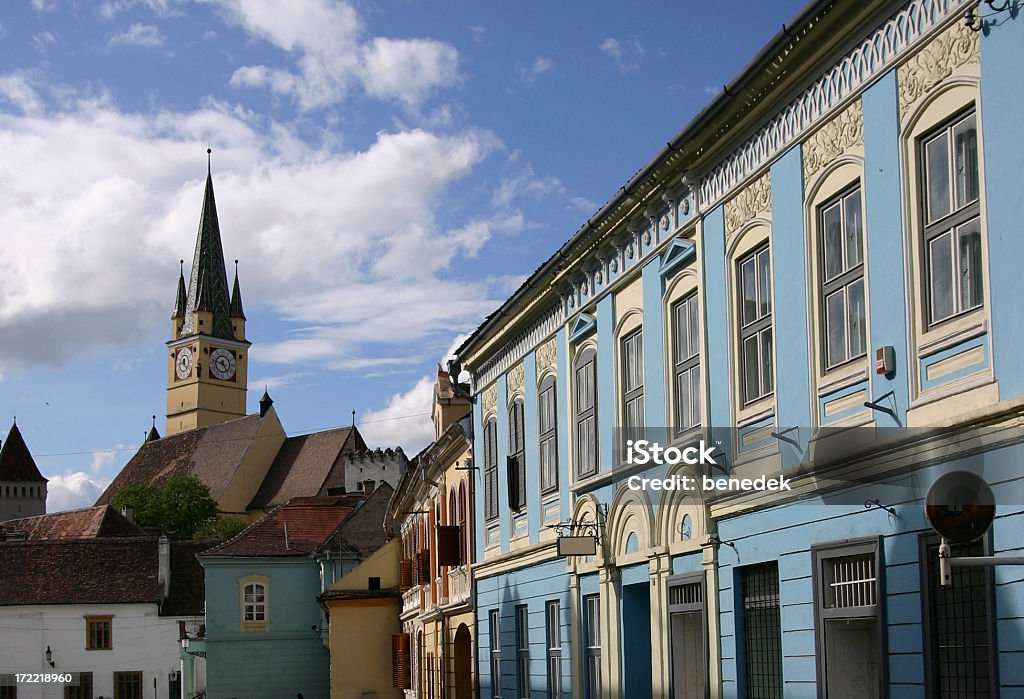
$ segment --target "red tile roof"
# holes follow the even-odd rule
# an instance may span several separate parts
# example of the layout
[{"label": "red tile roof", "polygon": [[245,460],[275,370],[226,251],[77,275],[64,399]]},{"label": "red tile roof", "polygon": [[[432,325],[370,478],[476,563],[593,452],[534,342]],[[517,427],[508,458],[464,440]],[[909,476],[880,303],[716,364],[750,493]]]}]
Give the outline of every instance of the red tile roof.
[{"label": "red tile roof", "polygon": [[145,442],[98,499],[96,505],[108,504],[121,489],[131,484],[150,483],[160,486],[173,475],[193,475],[209,487],[211,497],[219,502],[236,474],[246,454],[256,437],[262,417],[255,414],[249,416]]},{"label": "red tile roof", "polygon": [[282,446],[248,509],[264,509],[283,504],[296,497],[317,494],[325,494],[328,480],[331,486],[344,485],[344,454],[365,447],[357,430],[347,427],[288,438]]},{"label": "red tile roof", "polygon": [[5,521],[0,525],[9,535],[15,532],[22,533],[27,540],[43,540],[77,538],[122,537],[145,536],[145,532],[108,505],[60,512]]},{"label": "red tile roof", "polygon": [[[332,536],[338,527],[364,500],[363,495],[345,495],[341,496],[298,497],[275,509],[235,537],[202,553],[200,557],[271,557],[306,556]],[[285,524],[287,524],[287,547],[285,537]]]},{"label": "red tile roof", "polygon": [[40,473],[16,423],[11,428],[6,440],[0,446],[0,481],[19,482],[48,482]]}]

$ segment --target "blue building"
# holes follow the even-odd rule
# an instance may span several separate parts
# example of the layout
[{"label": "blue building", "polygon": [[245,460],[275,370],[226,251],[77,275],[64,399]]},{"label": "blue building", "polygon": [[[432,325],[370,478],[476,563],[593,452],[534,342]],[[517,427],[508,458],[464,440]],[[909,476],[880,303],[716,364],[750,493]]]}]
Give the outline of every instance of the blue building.
[{"label": "blue building", "polygon": [[[953,547],[953,555],[1020,555],[1023,518],[1024,323],[1016,306],[1024,294],[1021,177],[1024,147],[1017,125],[1024,103],[1015,75],[1024,55],[1024,21],[1018,4],[947,0],[812,2],[761,51],[751,64],[476,330],[457,352],[473,380],[475,453],[477,664],[480,697],[843,697],[1024,696],[1024,575],[1009,566],[954,568],[951,585],[939,585],[938,539],[924,516],[923,499],[937,477],[954,469],[978,472],[996,492],[996,522],[982,539]],[[628,458],[640,438],[677,449],[687,460]],[[703,479],[735,479],[713,487]]]}]

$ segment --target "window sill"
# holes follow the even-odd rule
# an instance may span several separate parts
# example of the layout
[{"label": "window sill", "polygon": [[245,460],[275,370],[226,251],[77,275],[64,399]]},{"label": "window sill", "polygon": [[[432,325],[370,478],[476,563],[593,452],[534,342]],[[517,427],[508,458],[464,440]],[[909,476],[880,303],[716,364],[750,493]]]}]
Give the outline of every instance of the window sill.
[{"label": "window sill", "polygon": [[772,394],[740,410],[737,416],[737,429],[741,429],[749,425],[762,421],[775,415],[774,392]]},{"label": "window sill", "polygon": [[819,398],[869,379],[868,366],[865,358],[861,358],[848,365],[844,365],[831,370],[823,375],[819,375],[817,393]]},{"label": "window sill", "polygon": [[921,335],[917,350],[918,357],[923,358],[947,348],[974,338],[988,332],[988,320],[983,315],[984,307],[956,319],[947,321],[933,330],[927,331]]}]

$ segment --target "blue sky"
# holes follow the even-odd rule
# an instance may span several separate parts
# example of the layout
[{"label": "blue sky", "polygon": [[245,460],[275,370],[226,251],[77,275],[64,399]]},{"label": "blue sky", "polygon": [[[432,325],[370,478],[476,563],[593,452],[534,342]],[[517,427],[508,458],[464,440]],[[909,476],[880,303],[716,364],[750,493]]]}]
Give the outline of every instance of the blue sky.
[{"label": "blue sky", "polygon": [[249,411],[267,386],[290,435],[350,423],[352,409],[368,443],[416,451],[428,441],[430,385],[436,364],[700,110],[804,4],[801,0],[732,3],[695,1],[511,3],[400,1],[103,0],[96,2],[34,0],[0,7],[0,438],[15,416],[43,474],[51,479],[49,511],[89,504],[139,445],[154,413],[163,433],[169,317],[181,258],[192,259],[209,145],[226,260],[239,259],[250,351]]}]

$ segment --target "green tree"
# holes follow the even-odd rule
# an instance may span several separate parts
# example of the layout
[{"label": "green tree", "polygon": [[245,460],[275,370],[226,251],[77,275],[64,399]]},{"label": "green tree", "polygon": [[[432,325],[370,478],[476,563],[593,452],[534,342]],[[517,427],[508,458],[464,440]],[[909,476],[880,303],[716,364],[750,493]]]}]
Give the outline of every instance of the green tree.
[{"label": "green tree", "polygon": [[235,515],[221,515],[203,524],[196,532],[194,539],[206,539],[223,541],[232,538],[249,526],[249,522],[245,518]]},{"label": "green tree", "polygon": [[162,528],[170,537],[178,539],[192,539],[201,528],[217,519],[218,515],[217,503],[209,496],[209,488],[198,479],[192,476],[174,475],[159,487],[149,484],[130,485],[121,490],[112,500],[112,506],[118,509],[125,505],[133,507],[135,522],[141,526]]}]

